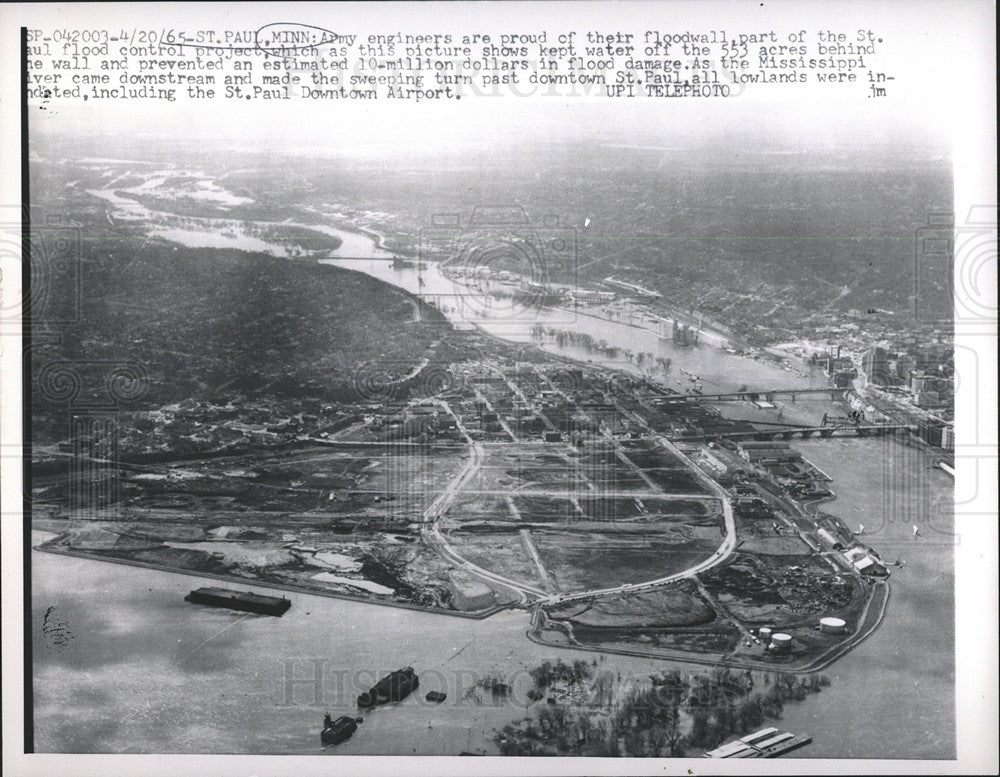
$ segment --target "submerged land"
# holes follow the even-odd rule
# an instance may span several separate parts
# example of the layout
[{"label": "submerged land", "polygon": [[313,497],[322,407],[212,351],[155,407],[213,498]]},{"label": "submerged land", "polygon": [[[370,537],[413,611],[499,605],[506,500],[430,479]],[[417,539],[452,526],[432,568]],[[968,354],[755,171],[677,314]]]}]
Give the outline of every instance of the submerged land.
[{"label": "submerged land", "polygon": [[[33,514],[36,527],[59,532],[44,550],[470,617],[485,617],[503,607],[531,611],[530,638],[547,644],[748,668],[811,671],[827,664],[876,629],[887,602],[888,562],[854,530],[821,510],[830,479],[789,447],[793,435],[898,434],[900,428],[886,423],[801,424],[779,430],[728,416],[709,400],[665,387],[652,372],[611,370],[554,356],[538,346],[561,331],[540,326],[534,343],[511,344],[477,329],[459,331],[434,305],[358,272],[316,263],[341,247],[341,237],[321,231],[306,207],[260,205],[262,197],[227,194],[225,179],[192,169],[169,176],[128,163],[95,160],[39,167],[39,188],[49,187],[67,225],[86,225],[77,276],[60,276],[64,294],[54,294],[47,311],[53,322],[77,316],[73,326],[39,339],[31,358],[37,397],[33,419]],[[280,257],[235,247],[185,247],[173,230],[206,234],[230,230],[236,246],[251,238],[281,251]],[[450,267],[458,276],[476,269],[471,257]],[[832,387],[811,392],[835,400],[845,390]],[[788,638],[772,643],[764,628]]]}]

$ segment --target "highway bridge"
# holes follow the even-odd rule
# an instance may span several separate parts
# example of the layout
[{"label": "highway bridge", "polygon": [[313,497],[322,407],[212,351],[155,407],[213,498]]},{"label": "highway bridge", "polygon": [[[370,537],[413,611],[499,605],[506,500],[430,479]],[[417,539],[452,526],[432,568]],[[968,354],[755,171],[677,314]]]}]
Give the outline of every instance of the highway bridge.
[{"label": "highway bridge", "polygon": [[744,390],[736,392],[709,394],[681,394],[658,397],[656,402],[661,405],[702,403],[704,402],[771,401],[775,399],[790,399],[794,401],[801,396],[819,396],[834,399],[842,398],[849,389],[826,387],[828,388],[809,388],[797,389],[793,388]]},{"label": "highway bridge", "polygon": [[892,424],[871,425],[820,426],[816,427],[793,426],[782,429],[772,429],[710,433],[677,436],[671,438],[673,442],[697,442],[721,439],[736,441],[753,441],[786,440],[796,438],[808,439],[815,436],[821,438],[876,437],[912,432],[914,428],[906,425]]}]

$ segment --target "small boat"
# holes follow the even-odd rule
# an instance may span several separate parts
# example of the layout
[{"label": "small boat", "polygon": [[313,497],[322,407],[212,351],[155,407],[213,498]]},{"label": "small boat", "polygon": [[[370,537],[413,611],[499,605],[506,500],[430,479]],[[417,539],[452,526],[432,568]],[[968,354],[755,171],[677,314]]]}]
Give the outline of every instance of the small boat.
[{"label": "small boat", "polygon": [[352,718],[348,716],[343,716],[333,720],[329,714],[324,715],[324,727],[321,733],[321,741],[324,746],[338,744],[350,738],[357,728],[357,722]]}]

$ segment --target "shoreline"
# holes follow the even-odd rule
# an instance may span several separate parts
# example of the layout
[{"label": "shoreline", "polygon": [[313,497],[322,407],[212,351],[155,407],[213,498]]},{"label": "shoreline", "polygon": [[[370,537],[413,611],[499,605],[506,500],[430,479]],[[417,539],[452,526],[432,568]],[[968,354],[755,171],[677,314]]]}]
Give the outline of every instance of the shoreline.
[{"label": "shoreline", "polygon": [[[501,604],[482,611],[466,612],[429,607],[403,602],[382,600],[354,594],[319,590],[292,583],[272,583],[233,575],[204,572],[144,561],[101,555],[67,547],[57,547],[58,543],[67,536],[65,532],[57,537],[35,546],[35,550],[98,561],[122,564],[209,579],[214,579],[308,595],[322,596],[356,602],[473,619],[483,619],[502,610],[518,608],[513,604]],[[551,353],[541,345],[533,342],[516,343],[488,331],[482,324],[469,322],[477,332],[513,350],[530,349],[550,359],[593,367],[612,373],[631,374],[631,370],[595,364],[569,355]],[[635,650],[567,645],[578,649],[600,652],[620,652],[645,658],[720,665],[740,665],[761,666],[760,662],[749,660],[712,660],[681,651],[670,651],[668,655],[651,654],[639,649]],[[411,292],[404,288],[372,276],[364,270],[338,267],[342,271],[360,273],[401,293],[427,311],[431,310],[454,330],[458,329],[441,311],[424,299],[419,292]],[[852,647],[873,632],[881,622],[881,616],[872,625],[867,622],[868,608],[875,595],[873,591],[858,622],[868,624],[859,639],[845,641]],[[609,323],[618,323],[656,335],[656,331],[629,321],[616,321],[591,313],[574,310],[577,314]],[[385,250],[383,236],[366,228],[355,227],[352,231],[366,236],[381,250]],[[527,635],[531,640],[541,644],[554,645],[537,634],[537,618],[533,615]],[[822,666],[828,665],[846,652],[834,646],[832,655]],[[815,660],[791,671],[816,671]],[[376,261],[392,262],[391,257],[371,257]],[[417,375],[424,365],[420,363],[412,373]],[[565,308],[542,306],[548,309],[565,311]],[[537,607],[528,612],[539,612]]]},{"label": "shoreline", "polygon": [[[293,584],[262,581],[231,575],[207,572],[123,558],[96,555],[83,550],[53,546],[66,537],[67,532],[61,532],[56,536],[36,545],[32,545],[32,550],[92,561],[119,564],[169,573],[235,583],[253,587],[342,600],[358,603],[412,610],[434,615],[445,615],[474,620],[482,620],[507,609],[518,609],[512,604],[497,605],[486,610],[464,612],[456,610],[446,610],[402,602],[380,600],[338,592],[319,590]],[[43,528],[37,531],[50,531]]]},{"label": "shoreline", "polygon": [[[678,650],[666,649],[662,652],[645,652],[641,648],[629,649],[546,640],[538,634],[538,616],[546,617],[542,608],[534,607],[524,610],[530,614],[530,623],[524,634],[529,641],[548,647],[563,648],[590,653],[613,654],[658,661],[706,666],[746,668],[763,671],[774,671],[803,674],[822,670],[840,658],[874,633],[881,624],[889,597],[888,586],[881,581],[875,585],[861,618],[861,623],[867,623],[870,609],[878,586],[884,586],[885,592],[878,617],[872,625],[857,631],[844,643],[829,648],[804,666],[791,667],[739,659],[718,660]],[[52,546],[66,536],[65,531],[50,539],[33,546],[31,550],[97,562],[111,563],[162,572],[238,584],[254,588],[341,600],[355,603],[402,609],[434,615],[442,615],[474,620],[484,620],[502,611],[522,609],[513,603],[495,606],[486,610],[469,612],[445,610],[401,602],[386,601],[336,592],[326,592],[292,584],[261,581],[235,576],[167,566],[155,563],[115,557],[98,556],[81,550]],[[36,530],[50,532],[46,528]]]},{"label": "shoreline", "polygon": [[[35,550],[95,561],[115,563],[160,571],[296,593],[417,611],[438,615],[448,615],[476,620],[480,620],[507,609],[520,609],[515,603],[500,604],[483,611],[466,612],[421,606],[404,602],[388,601],[345,593],[319,590],[292,583],[273,583],[238,576],[207,572],[124,558],[99,555],[81,550],[56,546],[68,533],[62,532],[58,536],[36,546]],[[846,651],[838,652],[818,667],[808,664],[803,668],[786,670],[767,664],[751,661],[713,660],[682,651],[671,651],[667,654],[647,653],[641,649],[607,648],[568,644],[565,647],[593,652],[622,654],[649,659],[719,666],[733,665],[801,672],[815,671],[839,658]],[[550,352],[537,342],[513,342],[489,331],[478,322],[470,322],[477,333],[512,350],[530,350],[548,359],[630,376],[637,374],[626,368],[595,364],[570,355]],[[455,330],[455,325],[439,310],[415,293],[394,284],[375,278],[362,270],[338,267],[342,271],[358,273],[389,287],[440,317],[442,322]],[[535,621],[539,607],[523,608],[533,616],[526,635],[531,641],[551,646],[560,646],[538,636]],[[635,324],[627,323],[632,327],[649,331]],[[880,618],[868,634],[880,624]],[[597,316],[591,316],[600,320],[607,320]]]},{"label": "shoreline", "polygon": [[[627,326],[660,336],[658,331],[625,319],[613,319],[605,315],[589,312],[592,308],[575,303],[567,306],[540,304],[538,308],[559,312],[564,312],[579,315],[613,324]],[[628,308],[628,312],[644,319],[651,316],[664,320],[672,318],[691,328],[698,326],[698,321],[691,315],[669,307],[665,307],[665,316],[661,316],[654,312],[637,308],[638,303],[632,298],[626,298],[623,302]],[[733,336],[703,324],[697,331],[705,336],[710,347],[724,349],[732,345]],[[745,343],[738,343],[739,347],[746,348]],[[445,276],[454,281],[460,283],[450,276]],[[596,291],[596,289],[586,289],[586,291]]]},{"label": "shoreline", "polygon": [[[860,627],[842,643],[832,646],[809,660],[792,665],[771,663],[749,658],[730,658],[714,659],[666,647],[660,652],[648,652],[639,647],[634,648],[590,645],[576,642],[557,642],[545,639],[540,633],[537,613],[533,617],[526,634],[529,640],[537,644],[582,651],[603,653],[708,666],[778,672],[793,674],[808,674],[823,670],[847,654],[875,633],[883,622],[890,595],[890,589],[886,581],[876,581],[859,620]],[[878,615],[872,620],[872,606],[877,597],[879,601]]]},{"label": "shoreline", "polygon": [[[661,339],[667,339],[660,336],[656,330],[625,320],[617,320],[590,312],[586,312],[576,307],[571,308],[543,305],[542,308],[561,312],[568,312],[613,324],[628,326],[648,333],[657,335]],[[703,327],[699,332],[699,335],[707,333],[707,339],[716,342],[708,343],[709,347],[725,349],[729,342],[726,335]],[[681,315],[670,311],[669,315],[687,325],[693,325]],[[697,347],[699,343],[692,347]]]}]

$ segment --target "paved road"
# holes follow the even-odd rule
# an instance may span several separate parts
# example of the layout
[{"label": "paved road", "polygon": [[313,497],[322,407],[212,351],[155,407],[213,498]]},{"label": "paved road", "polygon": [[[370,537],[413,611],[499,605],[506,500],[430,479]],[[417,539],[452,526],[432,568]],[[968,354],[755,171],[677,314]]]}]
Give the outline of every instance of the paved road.
[{"label": "paved road", "polygon": [[726,492],[697,466],[666,437],[656,436],[654,432],[642,418],[615,403],[620,412],[633,418],[647,430],[665,448],[688,467],[695,476],[716,496],[721,500],[726,534],[722,543],[713,554],[698,564],[682,571],[649,581],[581,592],[551,596],[545,599],[543,603],[548,605],[645,590],[684,579],[688,579],[717,565],[730,556],[736,546],[736,527],[731,503]]},{"label": "paved road", "polygon": [[693,567],[664,577],[644,582],[582,592],[547,597],[542,603],[548,605],[625,593],[631,593],[690,578],[715,566],[730,556],[736,545],[736,531],[732,505],[725,491],[699,469],[666,438],[659,438],[659,442],[666,447],[689,466],[692,470],[722,501],[726,535],[724,541],[712,555]]},{"label": "paved road", "polygon": [[543,564],[531,537],[531,531],[526,528],[519,531],[524,545],[537,569],[540,577],[546,589],[550,590],[555,587],[550,578]]},{"label": "paved road", "polygon": [[[645,590],[695,576],[719,564],[731,555],[736,545],[736,528],[731,503],[726,492],[665,437],[656,437],[657,441],[688,467],[691,471],[722,503],[726,537],[713,554],[699,563],[683,571],[640,583],[626,584],[615,587],[554,595],[544,590],[498,574],[474,564],[452,548],[440,530],[439,522],[458,493],[480,468],[484,457],[483,447],[472,439],[457,416],[446,402],[439,401],[446,411],[454,417],[458,427],[470,446],[470,460],[452,482],[425,511],[422,524],[422,536],[437,552],[454,565],[487,581],[495,583],[515,592],[523,605],[535,600],[548,605]],[[664,498],[662,493],[651,498]]]},{"label": "paved road", "polygon": [[454,413],[446,402],[439,402],[456,421],[459,429],[470,445],[470,460],[452,482],[432,503],[424,513],[421,528],[423,539],[441,555],[452,564],[481,578],[500,585],[515,592],[522,604],[527,604],[530,598],[548,596],[546,591],[500,575],[478,566],[461,555],[452,547],[440,531],[439,520],[446,512],[457,494],[462,488],[475,474],[482,464],[484,453],[482,446],[474,442],[461,423],[461,419]]}]

